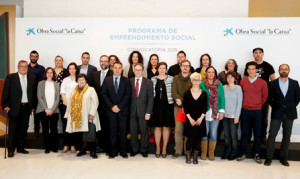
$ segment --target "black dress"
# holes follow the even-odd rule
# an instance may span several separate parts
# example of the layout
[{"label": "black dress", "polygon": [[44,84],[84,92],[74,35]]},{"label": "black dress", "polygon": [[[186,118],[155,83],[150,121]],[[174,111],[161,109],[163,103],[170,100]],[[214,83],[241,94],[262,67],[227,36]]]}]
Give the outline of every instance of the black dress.
[{"label": "black dress", "polygon": [[[187,90],[184,95],[183,104],[183,106],[185,114],[190,114],[191,117],[196,121],[201,115],[206,113],[207,107],[207,95],[205,91],[202,91],[201,95],[195,100],[192,95],[191,90]],[[203,137],[207,136],[206,128],[206,124],[205,117],[204,117],[200,125],[201,126],[196,125],[192,126],[188,118],[187,117],[185,123],[184,128],[184,136],[188,137]]]},{"label": "black dress", "polygon": [[149,123],[150,126],[155,127],[174,127],[175,124],[174,119],[174,106],[173,104],[169,104],[168,101],[166,87],[164,81],[164,80],[157,79],[157,82],[155,86],[155,91],[154,104],[153,115],[150,120]]}]

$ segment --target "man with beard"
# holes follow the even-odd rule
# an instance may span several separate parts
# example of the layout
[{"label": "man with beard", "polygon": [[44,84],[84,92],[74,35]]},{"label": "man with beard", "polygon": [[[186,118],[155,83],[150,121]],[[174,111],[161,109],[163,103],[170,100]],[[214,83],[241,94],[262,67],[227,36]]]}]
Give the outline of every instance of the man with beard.
[{"label": "man with beard", "polygon": [[288,156],[288,150],[294,119],[297,119],[297,110],[296,108],[300,100],[300,90],[299,86],[298,81],[292,79],[288,77],[290,71],[290,67],[286,64],[281,64],[278,71],[280,75],[280,77],[270,83],[270,90],[269,97],[268,101],[272,108],[271,117],[271,121],[267,143],[266,152],[266,159],[264,165],[269,166],[271,165],[274,151],[275,139],[277,135],[281,125],[283,129],[282,132],[283,135],[280,152],[280,163],[285,166],[290,166],[287,160]]},{"label": "man with beard", "polygon": [[[168,75],[175,77],[175,76],[180,74],[181,73],[181,69],[180,65],[184,59],[185,61],[186,59],[186,53],[183,51],[179,51],[177,54],[177,64],[175,64],[171,66],[170,67],[168,71]],[[194,69],[191,65],[190,67],[190,72],[193,73],[194,71]]]},{"label": "man with beard", "polygon": [[[37,63],[39,59],[39,53],[36,51],[34,50],[30,52],[30,57],[29,55],[30,61],[30,62],[28,66],[28,74],[31,74],[35,76],[37,84],[41,81],[42,81],[44,76],[45,68],[44,66],[40,65]],[[39,137],[40,135],[39,130],[40,132],[40,119],[37,118],[35,111],[34,114],[34,136]],[[36,108],[35,106],[34,108]]]},{"label": "man with beard", "polygon": [[79,73],[87,75],[88,79],[88,85],[90,85],[91,87],[92,79],[94,72],[97,72],[97,68],[94,66],[89,64],[90,58],[90,54],[87,52],[83,52],[81,57],[82,63],[82,64],[78,66],[78,69]]},{"label": "man with beard", "polygon": [[100,152],[104,150],[104,152],[108,153],[109,151],[109,131],[108,118],[106,114],[107,112],[107,106],[106,106],[103,98],[102,89],[102,85],[104,81],[105,78],[113,75],[113,71],[109,69],[109,59],[107,55],[102,55],[100,58],[100,66],[101,70],[93,73],[92,79],[91,82],[91,86],[94,87],[97,93],[99,102],[98,110],[99,118],[100,116],[101,131],[98,132],[98,148],[97,152]]}]

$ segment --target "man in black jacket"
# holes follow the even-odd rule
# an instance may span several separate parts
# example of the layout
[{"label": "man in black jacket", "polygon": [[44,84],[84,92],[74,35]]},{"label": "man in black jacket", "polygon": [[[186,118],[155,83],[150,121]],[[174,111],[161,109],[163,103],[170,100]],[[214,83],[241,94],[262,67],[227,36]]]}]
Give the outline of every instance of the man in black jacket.
[{"label": "man in black jacket", "polygon": [[280,158],[280,163],[285,166],[290,166],[287,160],[288,154],[288,150],[294,119],[297,119],[297,110],[296,108],[300,100],[300,90],[299,86],[298,81],[292,79],[288,77],[290,70],[289,65],[285,64],[281,64],[279,68],[280,77],[274,81],[270,82],[269,99],[269,103],[272,108],[271,117],[271,121],[268,138],[266,150],[267,151],[266,158],[264,165],[271,166],[274,149],[275,139],[282,123],[283,131],[283,136],[281,145]]},{"label": "man in black jacket", "polygon": [[94,66],[89,64],[90,58],[90,54],[87,52],[83,52],[81,57],[82,63],[82,64],[78,66],[78,70],[80,74],[81,73],[87,75],[88,79],[88,85],[90,85],[91,87],[92,79],[94,72],[97,72],[97,68]]},{"label": "man in black jacket", "polygon": [[14,152],[16,147],[18,153],[28,154],[29,152],[24,149],[24,142],[28,127],[30,114],[35,108],[37,103],[36,96],[36,91],[37,87],[36,80],[34,75],[28,74],[28,63],[22,59],[18,64],[18,71],[19,72],[7,75],[4,86],[3,91],[1,104],[4,110],[8,113],[9,121],[8,146],[8,157],[14,157]]}]

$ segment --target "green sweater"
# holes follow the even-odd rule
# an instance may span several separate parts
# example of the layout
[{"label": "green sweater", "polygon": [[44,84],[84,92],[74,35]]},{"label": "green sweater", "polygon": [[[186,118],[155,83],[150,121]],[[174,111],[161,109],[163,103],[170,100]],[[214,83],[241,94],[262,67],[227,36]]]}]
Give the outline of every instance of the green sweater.
[{"label": "green sweater", "polygon": [[[220,112],[224,112],[225,110],[225,99],[223,86],[221,82],[220,83],[218,86],[218,111]],[[205,85],[203,80],[200,85],[200,88],[206,92],[207,94],[207,103],[208,103],[207,107],[207,111],[209,111],[210,107],[209,106],[209,100],[210,94],[209,90]]]}]

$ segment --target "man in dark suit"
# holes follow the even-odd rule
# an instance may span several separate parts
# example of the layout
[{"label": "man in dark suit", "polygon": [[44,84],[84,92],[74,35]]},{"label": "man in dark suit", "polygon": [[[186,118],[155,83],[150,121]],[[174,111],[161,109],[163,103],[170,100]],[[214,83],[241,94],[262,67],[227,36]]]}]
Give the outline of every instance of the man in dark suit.
[{"label": "man in dark suit", "polygon": [[298,81],[292,79],[288,77],[290,70],[289,65],[285,64],[281,64],[279,68],[280,77],[275,80],[270,82],[269,103],[272,108],[271,117],[271,121],[267,143],[266,152],[266,159],[264,165],[271,166],[274,149],[275,139],[282,123],[283,131],[283,136],[281,145],[280,158],[280,163],[285,166],[290,166],[287,160],[288,156],[288,150],[294,119],[297,119],[297,110],[296,108],[300,100],[300,90]]},{"label": "man in dark suit", "polygon": [[139,148],[138,137],[139,130],[141,135],[140,144],[140,151],[143,157],[148,157],[147,151],[148,149],[148,121],[152,113],[154,100],[153,89],[153,85],[152,81],[142,76],[144,69],[143,63],[136,63],[133,70],[135,77],[130,79],[132,88],[130,108],[130,130],[131,142],[132,152],[129,156],[135,156],[138,152]]},{"label": "man in dark suit", "polygon": [[94,66],[89,64],[90,58],[90,54],[88,52],[84,52],[83,54],[82,52],[82,58],[81,56],[82,64],[83,65],[79,65],[78,68],[79,73],[81,73],[87,75],[88,79],[88,85],[92,86],[91,85],[94,71],[95,72],[97,72],[97,68]]},{"label": "man in dark suit", "polygon": [[6,77],[3,91],[1,104],[4,109],[8,114],[9,120],[8,147],[8,157],[14,157],[14,152],[16,147],[18,153],[28,154],[29,152],[24,149],[24,142],[28,127],[30,114],[35,108],[37,103],[36,96],[36,90],[37,88],[35,76],[31,74],[27,74],[28,70],[28,63],[22,59],[18,64],[18,72],[16,73],[10,74]]},{"label": "man in dark suit", "polygon": [[120,62],[116,62],[113,67],[113,76],[108,77],[104,80],[102,89],[103,97],[108,109],[107,111],[107,115],[109,119],[110,135],[110,139],[112,150],[110,154],[109,153],[109,158],[113,158],[118,155],[118,150],[117,145],[118,137],[119,135],[120,147],[120,153],[123,158],[128,158],[128,155],[126,153],[126,137],[127,121],[129,114],[129,106],[131,91],[131,87],[130,80],[122,76],[121,77],[122,71],[122,65]]},{"label": "man in dark suit", "polygon": [[103,149],[107,154],[109,151],[109,127],[107,114],[106,114],[108,109],[107,108],[104,101],[102,91],[102,85],[104,81],[104,79],[108,77],[113,75],[113,71],[109,69],[109,60],[107,55],[102,55],[100,58],[100,66],[101,70],[96,72],[94,72],[91,85],[94,87],[97,93],[99,102],[98,111],[98,112],[100,119],[101,129],[103,129],[99,131],[97,136],[98,140],[98,144],[99,150],[98,148],[97,152],[101,152]]}]

